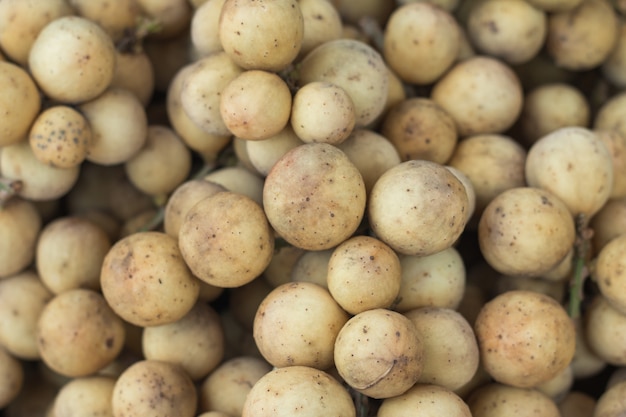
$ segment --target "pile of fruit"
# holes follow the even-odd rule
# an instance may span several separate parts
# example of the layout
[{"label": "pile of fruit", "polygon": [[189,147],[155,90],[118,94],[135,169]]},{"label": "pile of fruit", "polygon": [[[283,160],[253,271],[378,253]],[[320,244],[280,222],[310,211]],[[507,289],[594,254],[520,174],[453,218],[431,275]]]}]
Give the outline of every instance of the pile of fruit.
[{"label": "pile of fruit", "polygon": [[0,413],[4,416],[224,417],[329,416],[352,417],[498,417],[521,416],[616,417],[626,415],[626,78],[626,1],[616,0],[0,0]]}]

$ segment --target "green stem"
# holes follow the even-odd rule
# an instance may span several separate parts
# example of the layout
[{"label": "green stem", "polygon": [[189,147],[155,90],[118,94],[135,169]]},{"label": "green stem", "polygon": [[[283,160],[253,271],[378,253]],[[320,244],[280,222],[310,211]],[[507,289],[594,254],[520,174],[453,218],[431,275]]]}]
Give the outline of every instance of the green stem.
[{"label": "green stem", "polygon": [[580,317],[581,311],[581,304],[583,297],[583,284],[585,279],[584,275],[585,267],[585,259],[576,254],[574,262],[574,276],[571,284],[568,311],[570,318],[576,319]]},{"label": "green stem", "polygon": [[588,227],[588,220],[585,215],[581,214],[576,217],[577,236],[574,251],[574,274],[570,283],[570,288],[568,308],[568,313],[571,318],[578,319],[581,315],[581,304],[584,298],[584,291],[583,289],[584,283],[589,274],[589,268],[587,267],[590,251],[590,242],[592,235],[592,231]]}]

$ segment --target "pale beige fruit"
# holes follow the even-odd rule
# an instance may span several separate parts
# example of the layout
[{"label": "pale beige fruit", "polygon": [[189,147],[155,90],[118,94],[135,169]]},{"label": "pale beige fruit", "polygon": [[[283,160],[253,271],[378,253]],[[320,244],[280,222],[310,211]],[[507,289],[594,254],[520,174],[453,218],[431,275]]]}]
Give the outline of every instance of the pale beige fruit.
[{"label": "pale beige fruit", "polygon": [[336,39],[322,44],[315,48],[300,61],[299,77],[298,86],[303,86],[314,81],[323,81],[332,83],[344,89],[352,100],[355,110],[355,127],[364,127],[371,123],[383,112],[387,100],[389,79],[387,67],[381,55],[374,49],[366,43],[351,39]]},{"label": "pale beige fruit", "polygon": [[22,140],[27,136],[31,125],[34,121],[39,113],[41,105],[39,94],[36,84],[27,71],[16,65],[9,62],[2,61],[0,64],[0,89],[3,93],[0,99],[0,146],[5,146],[13,144]]},{"label": "pale beige fruit", "polygon": [[324,0],[298,0],[303,18],[304,32],[300,50],[299,57],[303,57],[316,47],[328,41],[339,39],[342,35],[342,22],[340,14],[333,2]]},{"label": "pale beige fruit", "polygon": [[548,83],[535,88],[528,92],[525,98],[524,105],[519,122],[524,138],[525,143],[531,145],[540,138],[560,128],[571,126],[588,127],[590,120],[590,107],[586,97],[576,86],[563,83]]},{"label": "pale beige fruit", "polygon": [[453,309],[436,307],[426,307],[410,310],[404,314],[415,326],[421,337],[425,359],[418,384],[434,384],[452,391],[459,389],[471,381],[477,371],[479,364],[479,351],[477,342],[471,325],[462,315]]},{"label": "pale beige fruit", "polygon": [[211,371],[217,367],[224,357],[224,335],[219,316],[213,308],[205,303],[197,303],[187,314],[175,322],[157,326],[146,327],[142,333],[142,349],[145,359],[163,361],[180,366],[191,379],[196,381],[207,376]]},{"label": "pale beige fruit", "polygon": [[51,411],[53,416],[92,415],[112,416],[112,409],[111,400],[115,383],[115,379],[107,376],[85,376],[87,377],[74,378],[61,387],[55,398]]},{"label": "pale beige fruit", "polygon": [[[246,284],[260,275],[270,262],[274,248],[274,237],[261,206],[250,198],[242,194],[228,191],[219,193],[201,200],[189,210],[180,228],[178,242],[182,256],[194,275],[203,281],[218,287],[236,287]],[[211,258],[211,263],[205,260]]]},{"label": "pale beige fruit", "polygon": [[42,225],[42,220],[41,216],[33,202],[15,197],[5,203],[0,211],[0,278],[5,278],[23,271],[34,260],[37,241]]},{"label": "pale beige fruit", "polygon": [[386,309],[372,309],[360,313],[352,317],[340,330],[335,343],[334,356],[336,369],[345,382],[355,390],[369,397],[378,399],[395,397],[404,393],[412,387],[419,379],[425,360],[421,336],[411,321],[402,314]]},{"label": "pale beige fruit", "polygon": [[368,207],[368,215],[371,227],[377,237],[401,254],[425,256],[441,251],[452,246],[460,236],[466,224],[466,211],[469,207],[468,196],[462,183],[449,171],[441,165],[434,162],[422,160],[409,160],[389,169],[375,183],[369,196]]},{"label": "pale beige fruit", "polygon": [[356,166],[363,178],[367,194],[369,195],[376,181],[389,169],[399,164],[401,160],[397,150],[386,137],[371,129],[359,128],[354,130],[341,144],[337,145],[339,149],[343,151],[351,162]]},{"label": "pale beige fruit", "polygon": [[296,134],[289,123],[285,128],[275,135],[269,138],[263,140],[257,141],[242,140],[244,146],[250,162],[256,172],[263,177],[267,176],[274,164],[286,153],[290,150],[305,143]]},{"label": "pale beige fruit", "polygon": [[551,14],[548,20],[548,32],[546,42],[546,48],[556,65],[571,71],[584,71],[600,66],[608,57],[617,43],[620,29],[618,15],[608,0],[584,0],[577,7],[568,10]]},{"label": "pale beige fruit", "polygon": [[30,145],[35,157],[45,164],[60,168],[71,168],[81,164],[84,160],[91,143],[92,136],[91,129],[85,117],[73,108],[65,105],[60,105],[48,108],[39,114],[32,125],[28,136]]},{"label": "pale beige fruit", "polygon": [[222,7],[226,0],[206,0],[203,4],[198,6],[193,12],[190,24],[190,31],[191,41],[194,48],[199,57],[204,57],[216,52],[223,50],[219,37],[219,21]]},{"label": "pale beige fruit", "polygon": [[519,143],[509,136],[497,134],[487,134],[470,136],[459,142],[447,164],[457,169],[467,176],[471,183],[476,196],[476,205],[475,212],[478,218],[490,201],[506,190],[525,185],[525,170],[526,151]]},{"label": "pale beige fruit", "polygon": [[184,182],[177,187],[169,197],[165,207],[164,219],[163,220],[164,232],[177,239],[178,239],[179,231],[188,211],[198,202],[203,199],[222,191],[227,191],[224,187],[213,182],[200,179],[191,179]]},{"label": "pale beige fruit", "polygon": [[272,71],[279,71],[287,67],[297,56],[301,47],[304,31],[304,25],[302,13],[297,0],[279,0],[268,3],[251,0],[227,0],[222,7],[219,23],[219,38],[225,52],[242,68]]},{"label": "pale beige fruit", "polygon": [[460,32],[459,27],[452,14],[443,9],[426,2],[415,2],[397,7],[389,18],[384,30],[384,43],[383,54],[388,65],[404,82],[421,85],[431,84],[441,77],[453,64],[459,52],[460,44]]},{"label": "pale beige fruit", "polygon": [[36,325],[42,310],[53,295],[43,284],[35,272],[26,271],[0,280],[0,343],[6,351],[17,358],[27,360],[35,360],[41,357],[37,346],[36,335]]},{"label": "pale beige fruit", "polygon": [[[179,100],[186,115],[200,128],[206,133],[219,136],[231,135],[220,112],[220,102],[223,91],[230,82],[244,71],[224,51],[218,51],[200,59],[189,65],[182,75],[182,81],[180,85]],[[176,94],[175,90],[170,94]]]},{"label": "pale beige fruit", "polygon": [[80,171],[80,165],[69,168],[58,168],[42,162],[35,156],[27,139],[14,144],[3,147],[0,156],[1,175],[7,179],[21,181],[22,185],[18,193],[21,197],[34,201],[46,201],[58,199],[68,193],[76,183],[79,177]]},{"label": "pale beige fruit", "polygon": [[204,410],[214,410],[229,416],[241,416],[247,395],[260,378],[273,369],[264,359],[248,356],[238,356],[221,363],[202,383],[199,390],[199,409]]},{"label": "pale beige fruit", "polygon": [[105,0],[66,0],[74,9],[77,14],[97,23],[111,37],[114,42],[118,42],[122,40],[130,28],[134,28],[138,23],[142,11],[138,4],[137,0],[123,0],[110,3]]},{"label": "pale beige fruit", "polygon": [[231,142],[231,134],[221,135],[210,134],[206,132],[187,115],[182,104],[181,97],[182,87],[187,76],[193,68],[193,64],[188,64],[183,67],[173,75],[170,83],[168,84],[166,92],[166,110],[171,126],[189,147],[200,154],[202,158],[209,162],[213,162],[217,157],[218,153]]},{"label": "pale beige fruit", "polygon": [[366,192],[361,174],[344,152],[332,145],[324,143],[312,143],[299,146],[286,153],[274,166],[266,178],[263,190],[263,201],[265,213],[271,225],[281,237],[295,246],[308,250],[320,250],[332,248],[342,242],[353,234],[363,219],[366,202]]},{"label": "pale beige fruit", "polygon": [[101,272],[101,285],[103,294],[111,308],[123,319],[137,326],[152,326],[175,322],[187,314],[195,304],[199,294],[199,284],[186,265],[174,238],[161,232],[138,232],[119,240],[111,247],[104,260]]},{"label": "pale beige fruit", "polygon": [[460,138],[481,133],[502,133],[512,126],[521,112],[523,103],[523,94],[520,81],[515,73],[504,63],[494,58],[487,56],[478,55],[457,63],[442,77],[435,84],[431,93],[431,98],[445,110],[455,120]]},{"label": "pale beige fruit", "polygon": [[339,381],[326,372],[305,366],[291,366],[272,370],[259,379],[252,387],[246,398],[241,415],[243,417],[292,417],[294,412],[312,416],[325,415],[333,415],[345,417],[356,417],[355,407],[351,397],[347,390]]},{"label": "pale beige fruit", "polygon": [[74,216],[56,217],[44,227],[39,237],[36,250],[36,264],[39,275],[43,283],[55,294],[74,288],[86,288],[94,290],[100,290],[100,272],[103,261],[111,246],[111,242],[105,231],[95,224],[85,219]]},{"label": "pale beige fruit", "polygon": [[626,411],[626,407],[623,400],[626,395],[626,380],[604,391],[598,399],[593,413],[593,417],[618,417]]},{"label": "pale beige fruit", "polygon": [[337,145],[344,141],[351,133],[355,125],[355,110],[353,102],[346,90],[334,84],[328,82],[316,81],[304,85],[294,94],[291,111],[290,123],[294,131],[300,139],[306,143],[321,142]]},{"label": "pale beige fruit", "polygon": [[240,165],[224,166],[213,171],[202,178],[206,181],[209,181],[224,187],[226,190],[242,194],[250,198],[260,205],[263,205],[263,180],[260,176]]},{"label": "pale beige fruit", "polygon": [[329,292],[341,307],[352,315],[375,308],[389,308],[397,298],[401,283],[402,274],[400,261],[396,253],[387,245],[375,238],[368,236],[355,236],[341,243],[333,252],[328,265],[327,282]]},{"label": "pale beige fruit", "polygon": [[495,381],[519,388],[530,388],[549,380],[564,370],[570,363],[575,353],[575,327],[564,308],[551,297],[531,291],[515,290],[497,296],[483,306],[475,322],[474,329],[478,342],[482,364]]},{"label": "pale beige fruit", "polygon": [[532,187],[542,188],[549,191],[564,202],[573,216],[581,214],[588,218],[592,216],[604,205],[610,196],[613,186],[613,164],[611,154],[605,145],[594,132],[588,129],[579,127],[563,127],[537,140],[528,151],[525,164],[525,173],[527,184]]},{"label": "pale beige fruit", "polygon": [[219,112],[226,127],[233,135],[246,140],[263,140],[275,135],[285,128],[289,121],[292,104],[292,97],[288,86],[284,80],[274,73],[260,70],[248,70],[236,76],[221,90],[219,105]]},{"label": "pale beige fruit", "polygon": [[2,347],[0,347],[0,376],[2,377],[3,383],[0,389],[0,408],[4,409],[15,400],[21,392],[25,382],[25,374],[23,366],[19,360],[12,356]]},{"label": "pale beige fruit", "polygon": [[592,276],[604,298],[617,310],[626,315],[626,298],[625,294],[626,282],[626,278],[623,273],[626,268],[626,260],[624,256],[626,249],[626,234],[620,234],[605,245],[600,249],[595,258],[594,267],[592,272]]},{"label": "pale beige fruit", "polygon": [[618,199],[610,199],[591,219],[589,225],[594,232],[592,239],[592,243],[595,253],[598,253],[608,242],[622,234],[626,234],[626,197]]},{"label": "pale beige fruit", "polygon": [[434,416],[443,415],[451,417],[471,417],[472,415],[468,406],[457,394],[439,385],[418,383],[403,394],[392,398],[388,398],[383,400],[377,413],[377,417],[393,417],[401,415],[409,415],[418,414],[426,416]]},{"label": "pale beige fruit", "polygon": [[328,266],[333,252],[335,248],[323,250],[314,250],[304,251],[295,262],[291,271],[290,280],[294,282],[312,282],[324,288],[328,289],[327,274],[328,276]]},{"label": "pale beige fruit", "polygon": [[575,226],[573,218],[564,202],[550,191],[531,187],[516,187],[503,192],[492,200],[481,215],[478,227],[478,235],[481,252],[489,264],[500,273],[507,275],[539,276],[551,270],[567,256],[575,241]]},{"label": "pale beige fruit", "polygon": [[594,131],[610,152],[612,158],[613,174],[613,185],[609,199],[617,199],[626,197],[626,136],[622,133],[616,130],[596,130]]},{"label": "pale beige fruit", "polygon": [[124,163],[125,171],[129,179],[137,189],[148,195],[166,195],[170,193],[186,180],[191,170],[192,160],[192,153],[175,131],[164,125],[148,125],[147,130],[147,136],[143,147]]},{"label": "pale beige fruit", "polygon": [[111,87],[115,87],[124,88],[134,93],[142,104],[147,107],[151,100],[155,89],[154,65],[148,56],[144,51],[138,52],[121,52],[116,49],[116,66],[114,75],[111,83]]},{"label": "pale beige fruit", "polygon": [[493,2],[489,1],[482,2],[471,8],[468,18],[467,28],[469,37],[476,49],[482,53],[501,59],[510,64],[521,64],[530,60],[539,53],[545,41],[547,33],[547,14],[526,1],[518,0],[505,0]]},{"label": "pale beige fruit", "polygon": [[192,381],[186,373],[176,365],[161,361],[147,360],[141,360],[131,365],[120,375],[115,384],[111,401],[114,416],[141,416],[150,415],[156,417],[165,417],[172,414],[172,410],[176,410],[176,415],[180,417],[194,417],[197,404],[197,395]]},{"label": "pale beige fruit", "polygon": [[458,136],[454,120],[437,104],[431,99],[420,97],[413,97],[402,101],[390,108],[389,112],[385,115],[381,128],[381,132],[396,148],[403,161],[414,159],[421,159],[428,160],[444,165],[451,157],[457,144]]},{"label": "pale beige fruit", "polygon": [[85,18],[74,16],[66,16],[58,18],[47,25],[40,31],[30,50],[28,60],[28,66],[34,79],[47,97],[63,103],[78,103],[93,99],[105,91],[110,85],[114,75],[116,60],[115,48],[113,42],[107,33],[96,23]]},{"label": "pale beige fruit", "polygon": [[332,297],[327,290],[315,284],[307,282],[295,282],[281,285],[272,290],[263,300],[257,310],[253,326],[253,337],[264,359],[275,367],[282,367],[298,365],[311,367],[323,370],[329,369],[333,365],[335,345],[338,334],[346,322],[349,316]]},{"label": "pale beige fruit", "polygon": [[466,273],[463,259],[457,249],[451,247],[429,255],[408,255],[400,256],[402,279],[397,302],[393,305],[397,311],[404,312],[417,308],[426,307],[457,308],[464,294]]},{"label": "pale beige fruit", "polygon": [[0,48],[7,57],[22,66],[26,66],[28,62],[28,56],[33,43],[39,33],[46,25],[54,20],[63,16],[73,15],[74,11],[67,0],[8,0],[0,3]]},{"label": "pale beige fruit", "polygon": [[113,165],[125,162],[137,153],[146,142],[148,125],[146,112],[141,102],[132,92],[122,88],[112,87],[94,99],[80,105],[79,110],[87,119],[92,131],[92,142],[88,150],[86,159],[94,163],[104,165]]},{"label": "pale beige fruit", "polygon": [[498,383],[489,383],[472,392],[467,400],[467,402],[473,417],[502,417],[516,415],[516,416],[525,417],[535,416],[540,417],[561,417],[557,405],[551,398],[537,390],[533,389],[525,389]]},{"label": "pale beige fruit", "polygon": [[121,351],[124,344],[125,332],[122,319],[116,315],[102,295],[96,291],[85,289],[72,289],[57,295],[46,304],[41,313],[37,325],[37,343],[43,362],[54,371],[62,375],[70,377],[86,376],[96,372],[114,360]]}]

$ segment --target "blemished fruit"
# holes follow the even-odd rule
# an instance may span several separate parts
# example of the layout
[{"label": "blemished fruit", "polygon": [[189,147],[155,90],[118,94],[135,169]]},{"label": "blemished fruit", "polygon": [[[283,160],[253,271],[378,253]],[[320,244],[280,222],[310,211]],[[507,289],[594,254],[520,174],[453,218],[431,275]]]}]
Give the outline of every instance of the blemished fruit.
[{"label": "blemished fruit", "polygon": [[244,417],[283,416],[391,417],[404,416],[498,417],[521,416],[606,417],[623,414],[626,325],[626,238],[626,23],[625,0],[27,0],[0,0],[0,416],[65,415]]}]

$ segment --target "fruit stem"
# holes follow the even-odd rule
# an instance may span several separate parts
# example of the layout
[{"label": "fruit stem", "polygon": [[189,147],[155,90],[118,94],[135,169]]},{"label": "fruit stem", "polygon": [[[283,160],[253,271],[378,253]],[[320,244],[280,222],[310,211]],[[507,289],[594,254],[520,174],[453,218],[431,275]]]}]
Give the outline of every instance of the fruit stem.
[{"label": "fruit stem", "polygon": [[588,219],[583,213],[576,217],[577,236],[574,248],[574,266],[573,277],[570,283],[570,287],[568,311],[569,316],[574,319],[578,319],[581,315],[581,304],[584,298],[584,293],[583,289],[584,283],[589,274],[589,270],[587,267],[587,262],[590,252],[590,240],[592,236],[592,230],[588,228]]},{"label": "fruit stem", "polygon": [[140,53],[142,50],[142,42],[148,35],[157,33],[162,30],[162,25],[159,21],[145,17],[140,17],[135,27],[128,28],[124,31],[124,35],[120,41],[116,45],[117,50],[122,53]]},{"label": "fruit stem", "polygon": [[18,194],[23,187],[22,181],[13,179],[3,178],[0,177],[0,208],[12,197]]}]

